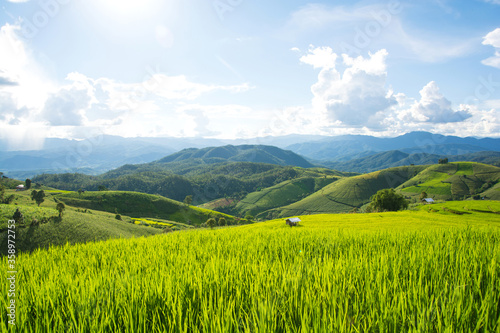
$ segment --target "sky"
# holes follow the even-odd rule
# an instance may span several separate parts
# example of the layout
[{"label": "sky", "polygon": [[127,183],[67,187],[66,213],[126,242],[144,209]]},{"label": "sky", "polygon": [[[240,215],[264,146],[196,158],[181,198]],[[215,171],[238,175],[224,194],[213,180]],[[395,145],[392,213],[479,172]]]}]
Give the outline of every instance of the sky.
[{"label": "sky", "polygon": [[500,0],[343,1],[185,0],[1,0],[0,9],[0,138],[7,139],[11,149],[39,149],[47,137],[82,139],[101,134],[129,137],[163,137],[248,138],[294,134],[336,135],[359,134],[391,137],[414,131],[425,131],[455,136],[500,137]]}]

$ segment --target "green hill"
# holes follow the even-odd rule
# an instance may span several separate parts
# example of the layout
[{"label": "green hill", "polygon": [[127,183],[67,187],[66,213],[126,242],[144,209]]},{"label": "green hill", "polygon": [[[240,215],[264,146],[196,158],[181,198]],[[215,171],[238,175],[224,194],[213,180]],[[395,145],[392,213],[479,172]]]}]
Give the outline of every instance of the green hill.
[{"label": "green hill", "polygon": [[[274,186],[263,189],[260,191],[250,193],[244,198],[236,204],[235,210],[242,216],[248,214],[253,215],[257,215],[268,210],[286,205],[297,201],[319,190],[325,186],[339,179],[339,177],[322,177],[318,178],[310,177],[304,177],[296,179],[285,181]],[[263,218],[272,218],[272,214],[268,216],[264,214]]]},{"label": "green hill", "polygon": [[194,225],[199,225],[205,222],[210,217],[224,217],[230,222],[234,222],[235,218],[229,215],[193,206],[189,206],[177,201],[173,200],[157,195],[153,195],[135,192],[117,191],[106,191],[90,192],[80,193],[67,193],[58,195],[57,199],[70,206],[88,209],[117,213],[137,218],[144,217],[158,218],[168,220]]},{"label": "green hill", "polygon": [[[309,196],[297,202],[277,209],[279,216],[287,216],[308,214],[333,213],[347,212],[355,208],[360,208],[365,204],[369,202],[371,196],[379,190],[387,188],[394,188],[412,178],[427,167],[424,166],[409,166],[403,167],[392,168],[363,175],[341,179],[329,185]],[[277,214],[276,210],[271,213]]]},{"label": "green hill", "polygon": [[473,196],[485,197],[489,199],[499,199],[497,183],[500,179],[500,168],[494,166],[472,162],[453,162],[453,163],[433,165],[427,168],[415,177],[400,185],[397,190],[406,196],[414,199],[419,197],[422,192],[426,192],[428,196],[436,199],[451,200],[461,200]]},{"label": "green hill", "polygon": [[[24,215],[24,223],[16,224],[16,250],[21,251],[31,251],[40,247],[46,248],[52,245],[62,245],[66,243],[82,243],[117,238],[127,238],[153,235],[162,233],[167,226],[171,230],[187,229],[206,222],[209,217],[224,217],[228,224],[234,224],[238,221],[232,216],[188,205],[159,196],[130,192],[116,192],[110,191],[78,193],[74,192],[57,190],[44,187],[45,201],[38,207],[30,198],[30,191],[17,192],[13,190],[7,190],[6,194],[15,196],[12,204],[0,204],[0,245],[2,249],[7,249],[7,221],[11,219],[17,208]],[[57,202],[63,202],[66,207],[61,219],[56,208]],[[121,220],[115,219],[118,212],[121,216]],[[39,223],[32,223],[36,219]]]},{"label": "green hill", "polygon": [[[276,185],[268,186],[264,185],[272,183],[268,181],[260,183],[264,186],[259,186],[256,190],[244,195],[220,198],[206,203],[200,206],[206,208],[220,211],[237,216],[245,216],[249,214],[256,217],[268,219],[273,216],[266,214],[261,214],[265,211],[295,202],[319,190],[325,186],[341,178],[351,176],[352,174],[321,168],[294,168],[287,172],[278,174],[279,178],[274,178]],[[269,176],[277,175],[274,172],[265,177],[260,178],[265,181]],[[254,175],[250,172],[247,177],[251,179]]]},{"label": "green hill", "polygon": [[[30,199],[30,191],[17,192],[13,190],[7,190],[6,194],[15,196],[12,204],[0,204],[0,241],[1,253],[5,254],[4,249],[7,249],[7,221],[11,219],[17,208],[24,215],[24,223],[16,224],[16,231],[15,245],[17,251],[31,251],[39,247],[46,248],[52,245],[63,245],[67,243],[84,243],[92,241],[106,240],[112,238],[127,238],[153,235],[161,233],[163,229],[148,228],[130,223],[130,219],[123,215],[123,220],[116,220],[115,214],[93,210],[82,210],[67,205],[61,220],[56,209],[56,197],[65,192],[44,187],[43,189],[46,195],[45,200],[39,207]],[[37,220],[40,224],[32,225],[32,220]]]},{"label": "green hill", "polygon": [[360,208],[369,202],[371,196],[379,190],[386,188],[394,188],[413,202],[419,200],[420,194],[425,191],[431,198],[446,200],[460,200],[474,197],[478,198],[482,197],[495,200],[500,199],[500,168],[494,166],[472,162],[453,162],[453,163],[424,166],[411,166],[391,168],[363,175],[342,179],[327,186],[321,190],[295,203],[276,209],[270,213],[280,216],[288,216],[306,214],[331,213],[348,212],[356,208]]},{"label": "green hill", "polygon": [[157,163],[166,163],[182,161],[192,159],[200,159],[207,163],[215,163],[223,161],[254,162],[257,163],[265,163],[286,166],[312,167],[314,166],[302,157],[291,151],[281,149],[273,146],[261,145],[240,145],[236,146],[230,145],[219,147],[211,147],[200,149],[192,148],[183,150],[168,156],[157,161]]}]

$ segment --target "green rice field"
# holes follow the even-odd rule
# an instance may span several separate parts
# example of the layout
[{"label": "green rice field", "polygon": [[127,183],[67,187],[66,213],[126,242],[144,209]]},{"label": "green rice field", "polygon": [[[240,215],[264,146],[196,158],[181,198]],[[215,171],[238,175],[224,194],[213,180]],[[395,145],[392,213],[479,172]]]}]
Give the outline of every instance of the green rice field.
[{"label": "green rice field", "polygon": [[[249,225],[208,230],[191,230],[140,238],[122,239],[52,247],[16,255],[16,326],[8,325],[6,310],[0,317],[2,330],[21,332],[499,332],[500,326],[500,203],[493,201],[462,201],[414,207],[414,210],[395,213],[304,215],[298,227],[288,227],[282,219]],[[2,269],[0,293],[7,296],[6,269]],[[7,307],[7,297],[1,297],[0,302],[3,309]],[[7,267],[7,257],[2,257],[3,267]]]}]

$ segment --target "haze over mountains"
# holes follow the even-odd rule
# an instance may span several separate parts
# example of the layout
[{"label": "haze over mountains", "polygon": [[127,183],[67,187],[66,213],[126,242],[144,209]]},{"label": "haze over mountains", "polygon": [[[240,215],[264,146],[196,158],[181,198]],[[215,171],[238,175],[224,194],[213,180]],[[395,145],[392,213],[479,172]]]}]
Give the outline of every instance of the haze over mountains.
[{"label": "haze over mountains", "polygon": [[[219,157],[235,153],[229,160],[271,163],[281,165],[294,165],[304,167],[319,165],[345,171],[368,172],[384,168],[402,165],[435,163],[437,158],[448,157],[450,161],[461,160],[469,160],[494,164],[498,154],[488,153],[473,154],[486,151],[500,152],[500,139],[446,136],[424,132],[414,132],[393,138],[382,138],[358,135],[346,135],[331,137],[304,135],[293,135],[278,137],[268,137],[243,140],[225,140],[194,138],[126,138],[114,136],[101,136],[80,141],[61,139],[46,139],[42,150],[35,151],[7,151],[7,142],[0,142],[0,170],[11,177],[25,178],[42,173],[80,172],[86,174],[99,174],[126,164],[136,164],[147,163],[165,158],[170,159],[185,158],[195,151],[179,153],[182,149],[211,147],[208,152],[208,156]],[[238,148],[229,148],[213,150],[214,147],[243,145],[246,144],[270,145],[289,150],[301,156],[292,163],[285,162],[279,151],[260,151],[257,156],[254,151]],[[239,150],[239,153],[232,152],[228,150]]]}]

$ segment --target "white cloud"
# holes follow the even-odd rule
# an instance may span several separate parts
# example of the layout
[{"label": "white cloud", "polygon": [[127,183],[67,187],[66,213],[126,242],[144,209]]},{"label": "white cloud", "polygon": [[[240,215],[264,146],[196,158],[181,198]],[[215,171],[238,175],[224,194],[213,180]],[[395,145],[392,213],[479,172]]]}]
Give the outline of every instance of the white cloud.
[{"label": "white cloud", "polygon": [[414,103],[411,108],[401,113],[400,116],[404,121],[438,123],[452,123],[461,122],[471,117],[471,114],[466,110],[455,111],[452,108],[451,102],[441,94],[439,88],[435,82],[431,80],[420,92],[421,97],[420,101]]},{"label": "white cloud", "polygon": [[488,33],[485,37],[484,35],[482,44],[485,45],[490,45],[494,47],[495,49],[495,55],[482,61],[483,64],[489,66],[495,67],[500,69],[500,28],[498,28]]},{"label": "white cloud", "polygon": [[385,110],[397,102],[385,87],[387,74],[385,60],[388,54],[386,50],[381,50],[373,54],[369,54],[368,59],[361,56],[354,58],[342,54],[342,64],[347,68],[341,73],[336,69],[338,56],[329,47],[310,50],[308,55],[301,57],[301,61],[321,70],[318,76],[318,81],[311,88],[313,95],[313,108],[326,114],[329,119],[338,125],[360,127],[364,126],[371,127],[379,127],[378,119]]},{"label": "white cloud", "polygon": [[302,62],[311,65],[315,68],[334,69],[336,66],[337,56],[330,47],[321,47],[315,48],[312,46],[310,46],[309,53],[301,57],[300,60]]},{"label": "white cloud", "polygon": [[[296,113],[287,119],[292,126],[285,127],[308,129],[303,133],[344,134],[396,135],[412,131],[426,131],[460,136],[467,135],[499,136],[494,130],[500,128],[500,118],[495,118],[499,113],[498,103],[491,101],[480,106],[461,105],[457,108],[441,93],[437,84],[431,81],[421,89],[419,101],[386,88],[387,71],[386,60],[388,54],[386,50],[381,50],[366,57],[351,57],[345,54],[338,56],[330,47],[310,48],[308,54],[299,58],[302,62],[321,69],[317,81],[311,88],[313,95],[311,108],[296,108]],[[306,127],[309,122],[313,127]]]}]

